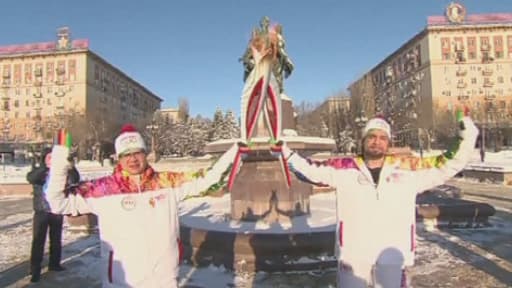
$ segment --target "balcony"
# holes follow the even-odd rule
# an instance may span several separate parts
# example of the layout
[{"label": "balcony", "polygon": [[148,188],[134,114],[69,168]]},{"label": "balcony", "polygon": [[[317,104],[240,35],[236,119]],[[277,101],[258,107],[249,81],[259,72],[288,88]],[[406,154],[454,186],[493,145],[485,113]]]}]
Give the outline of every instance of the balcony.
[{"label": "balcony", "polygon": [[482,70],[482,75],[485,76],[492,76],[493,72],[493,70],[491,68],[487,67]]},{"label": "balcony", "polygon": [[483,84],[484,87],[489,88],[494,86],[494,82],[490,81],[485,81]]},{"label": "balcony", "polygon": [[457,82],[457,88],[458,88],[462,89],[467,87],[467,83],[463,82],[459,82],[458,84]]},{"label": "balcony", "polygon": [[466,76],[467,74],[467,70],[465,69],[460,69],[456,71],[456,76]]},{"label": "balcony", "polygon": [[486,53],[483,54],[482,59],[482,63],[490,63],[495,59],[489,55],[487,51]]},{"label": "balcony", "polygon": [[495,95],[486,95],[484,98],[484,100],[489,101],[493,101],[496,97]]},{"label": "balcony", "polygon": [[465,58],[463,53],[459,52],[456,53],[455,63],[462,63],[466,62],[466,58]]},{"label": "balcony", "polygon": [[54,92],[54,95],[58,97],[61,97],[65,96],[66,92],[62,91],[58,91]]}]

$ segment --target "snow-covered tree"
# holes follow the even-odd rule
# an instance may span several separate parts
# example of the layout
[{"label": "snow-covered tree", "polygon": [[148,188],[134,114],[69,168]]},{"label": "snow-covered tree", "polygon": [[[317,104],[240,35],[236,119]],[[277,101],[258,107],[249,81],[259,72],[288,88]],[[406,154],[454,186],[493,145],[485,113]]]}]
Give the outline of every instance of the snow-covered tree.
[{"label": "snow-covered tree", "polygon": [[228,110],[225,115],[224,119],[225,129],[226,134],[221,135],[222,140],[223,139],[227,139],[238,138],[240,137],[240,129],[235,118],[234,114],[232,110]]},{"label": "snow-covered tree", "polygon": [[219,108],[217,108],[214,114],[213,120],[211,124],[209,136],[209,140],[213,142],[218,140],[223,138],[221,136],[223,131],[222,131],[224,124],[224,119],[222,110]]}]

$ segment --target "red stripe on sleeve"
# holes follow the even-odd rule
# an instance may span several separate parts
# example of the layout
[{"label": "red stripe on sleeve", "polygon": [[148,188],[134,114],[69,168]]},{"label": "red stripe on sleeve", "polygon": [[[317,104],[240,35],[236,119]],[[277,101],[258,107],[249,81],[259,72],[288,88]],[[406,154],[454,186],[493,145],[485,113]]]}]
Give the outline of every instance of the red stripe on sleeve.
[{"label": "red stripe on sleeve", "polygon": [[340,221],[339,224],[339,233],[338,231],[339,235],[338,235],[339,237],[339,246],[342,247],[343,245],[343,221]]}]

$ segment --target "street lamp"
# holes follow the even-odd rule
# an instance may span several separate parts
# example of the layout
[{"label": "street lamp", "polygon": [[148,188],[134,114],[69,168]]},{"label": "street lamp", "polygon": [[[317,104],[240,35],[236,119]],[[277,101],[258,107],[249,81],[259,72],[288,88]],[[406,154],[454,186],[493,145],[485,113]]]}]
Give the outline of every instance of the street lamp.
[{"label": "street lamp", "polygon": [[361,141],[360,141],[362,137],[362,130],[366,124],[368,120],[368,119],[365,115],[365,111],[363,110],[361,110],[358,115],[354,120],[355,123],[358,129],[358,133],[355,135],[358,135],[358,146],[360,150],[361,148]]},{"label": "street lamp", "polygon": [[155,119],[153,119],[150,125],[147,125],[146,128],[150,131],[151,139],[151,151],[148,156],[148,159],[155,161],[157,161],[156,144],[156,132],[157,132],[159,127],[156,123]]}]

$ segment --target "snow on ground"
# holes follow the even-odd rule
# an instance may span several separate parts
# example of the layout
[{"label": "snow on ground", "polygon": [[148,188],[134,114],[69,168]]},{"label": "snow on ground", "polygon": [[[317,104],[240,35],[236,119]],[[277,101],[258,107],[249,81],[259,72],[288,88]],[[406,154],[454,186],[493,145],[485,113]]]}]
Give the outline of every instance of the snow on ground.
[{"label": "snow on ground", "polygon": [[[426,231],[419,224],[416,264],[411,270],[414,287],[497,287],[512,287],[512,261],[511,257],[512,245],[512,215],[497,207],[501,212],[490,218],[491,227],[475,229],[459,229]],[[184,202],[180,209],[183,224],[223,231],[241,229],[247,229],[247,233],[294,233],[314,230],[323,231],[334,229],[334,193],[315,194],[311,199],[312,215],[294,218],[292,225],[267,225],[261,222],[248,227],[229,220],[226,216],[229,212],[229,194],[222,197],[193,198]],[[331,270],[302,273],[272,273],[238,274],[217,266],[195,267],[185,264],[180,267],[180,286],[188,287],[335,287],[335,272]],[[60,273],[49,272],[44,274],[41,283],[36,287],[100,287],[99,238],[97,234],[89,235],[66,232],[63,235],[63,261],[68,270]],[[28,260],[30,252],[32,213],[22,212],[0,217],[0,286],[15,287],[24,287],[28,282]],[[111,173],[112,167],[82,160],[78,166],[83,178],[90,179]],[[29,168],[6,165],[0,172],[0,183],[23,183],[25,175]],[[487,153],[484,165],[506,167],[512,167],[512,151],[496,153]],[[157,171],[174,166],[172,161],[165,164],[158,164]],[[7,201],[17,201],[12,197],[1,197],[0,208]],[[477,150],[471,163],[481,165]],[[192,168],[183,163],[178,169]],[[207,165],[203,163],[193,167]]]},{"label": "snow on ground", "polygon": [[180,203],[179,212],[181,223],[189,227],[218,231],[253,233],[296,233],[311,232],[334,231],[336,219],[335,214],[335,197],[334,193],[323,193],[310,196],[310,205],[311,215],[306,215],[294,217],[291,223],[274,223],[270,225],[262,221],[256,222],[246,226],[246,222],[233,221],[229,219],[230,207],[230,195],[227,194],[222,197],[192,198]]},{"label": "snow on ground", "polygon": [[[506,239],[512,239],[512,223],[510,218],[491,217],[491,227],[476,229],[461,229],[427,232],[418,226],[418,243],[416,265],[411,271],[416,287],[508,287],[506,273],[512,274],[511,259],[506,256],[505,250],[500,250],[495,246],[502,245],[502,249],[507,249]],[[183,287],[310,287],[335,287],[335,272],[331,270],[302,273],[276,273],[236,274],[221,267],[212,266],[198,267],[183,264],[180,269],[180,282]],[[99,263],[99,235],[88,235],[65,232],[63,236],[64,254],[63,261],[68,270],[61,273],[44,273],[42,282],[36,287],[85,287],[100,287],[99,276],[102,272]],[[16,276],[14,267],[28,260],[31,240],[31,213],[19,213],[0,220],[0,244],[0,285],[10,283],[8,287],[23,287],[28,283],[27,266],[19,278],[12,283],[8,281]],[[12,201],[16,199],[0,199],[0,207],[3,201]],[[325,195],[319,198],[329,199]],[[437,278],[443,279],[440,283]]]}]

